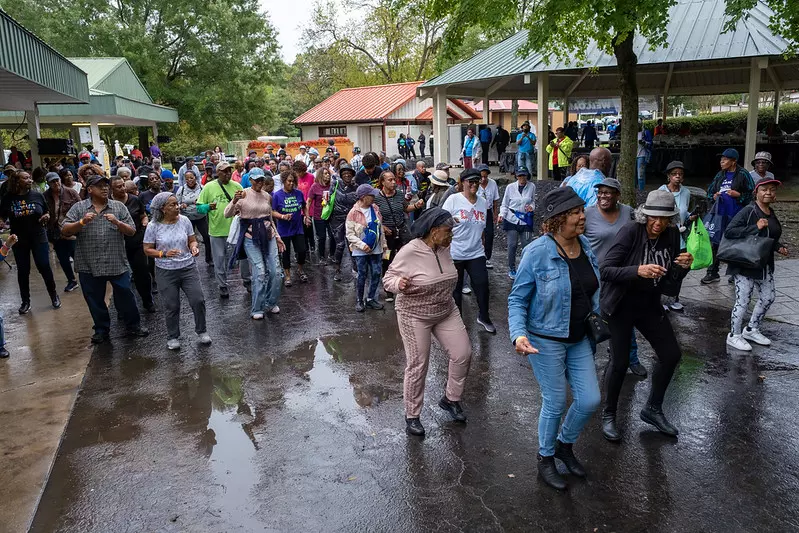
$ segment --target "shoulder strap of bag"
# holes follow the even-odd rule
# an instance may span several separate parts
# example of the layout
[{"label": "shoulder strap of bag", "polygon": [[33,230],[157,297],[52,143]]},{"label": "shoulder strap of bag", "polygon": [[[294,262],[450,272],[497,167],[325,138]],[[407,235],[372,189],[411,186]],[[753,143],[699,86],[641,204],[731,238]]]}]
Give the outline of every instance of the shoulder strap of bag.
[{"label": "shoulder strap of bag", "polygon": [[218,183],[223,192],[226,197],[229,203],[232,199],[228,192],[226,190],[224,186],[220,183]]},{"label": "shoulder strap of bag", "polygon": [[[571,261],[566,252],[560,244],[552,235],[548,233],[547,236],[552,239],[555,243],[558,249],[561,251],[570,271],[574,269],[573,268]],[[580,291],[589,303],[589,308],[593,311],[593,306],[591,300],[590,300],[579,276],[577,274],[576,277],[580,290]],[[581,248],[582,250],[582,243]]]}]

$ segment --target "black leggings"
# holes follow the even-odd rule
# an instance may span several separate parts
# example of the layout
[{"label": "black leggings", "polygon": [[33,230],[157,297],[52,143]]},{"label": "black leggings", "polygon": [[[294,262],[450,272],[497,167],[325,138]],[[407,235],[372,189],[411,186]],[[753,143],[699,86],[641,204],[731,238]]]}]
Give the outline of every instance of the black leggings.
[{"label": "black leggings", "polygon": [[149,308],[154,305],[154,301],[152,293],[152,279],[150,273],[150,267],[148,262],[148,258],[144,252],[142,243],[140,243],[137,245],[126,246],[126,253],[132,273],[133,282],[145,308]]},{"label": "black leggings", "polygon": [[195,232],[201,235],[205,252],[205,261],[209,264],[213,264],[210,241],[208,220],[206,216],[199,219],[190,219],[192,225],[195,230]]},{"label": "black leggings", "polygon": [[607,318],[611,332],[611,364],[606,377],[606,399],[605,412],[616,413],[619,395],[624,381],[629,363],[630,344],[634,328],[638,330],[652,346],[657,357],[652,374],[652,381],[648,404],[654,407],[661,407],[668,386],[681,357],[681,352],[671,324],[660,303],[659,293],[644,294],[637,292],[631,292],[619,303],[615,314]]},{"label": "black leggings", "polygon": [[493,249],[494,239],[495,235],[494,216],[493,208],[487,209],[484,247],[487,260],[491,260]]},{"label": "black leggings", "polygon": [[306,246],[306,250],[314,251],[316,250],[316,246],[314,234],[314,230],[313,225],[307,226],[303,224],[305,241]]},{"label": "black leggings", "polygon": [[300,265],[304,265],[306,257],[306,242],[304,233],[286,237],[284,235],[282,239],[285,245],[285,250],[282,255],[283,269],[291,269],[291,251],[292,245],[294,246],[297,262]]},{"label": "black leggings", "polygon": [[481,320],[490,321],[489,312],[489,282],[485,256],[469,260],[458,260],[454,261],[458,275],[457,283],[453,294],[456,304],[460,310],[462,306],[463,295],[462,290],[464,282],[464,272],[468,273],[471,287],[475,294],[477,300],[479,311],[479,316]]},{"label": "black leggings", "polygon": [[327,251],[326,246],[329,250],[329,256],[333,258],[336,251],[336,243],[332,228],[328,220],[321,219],[319,220],[313,220],[313,224],[318,242],[318,253],[320,259],[325,259],[327,256]]}]

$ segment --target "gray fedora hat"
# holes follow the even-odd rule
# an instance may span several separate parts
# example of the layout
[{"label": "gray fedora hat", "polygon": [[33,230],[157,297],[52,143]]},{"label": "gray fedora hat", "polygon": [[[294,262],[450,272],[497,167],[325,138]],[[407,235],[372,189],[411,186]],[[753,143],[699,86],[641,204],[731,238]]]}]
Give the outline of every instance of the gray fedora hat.
[{"label": "gray fedora hat", "polygon": [[657,189],[648,194],[646,202],[641,208],[641,212],[645,215],[659,217],[671,217],[680,213],[676,206],[673,193],[669,191]]}]

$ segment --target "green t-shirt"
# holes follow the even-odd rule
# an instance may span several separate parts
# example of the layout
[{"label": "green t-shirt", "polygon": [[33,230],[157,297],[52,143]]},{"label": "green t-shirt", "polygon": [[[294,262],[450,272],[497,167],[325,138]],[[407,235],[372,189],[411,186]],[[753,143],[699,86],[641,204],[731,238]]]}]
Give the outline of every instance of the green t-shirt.
[{"label": "green t-shirt", "polygon": [[[216,237],[226,237],[229,235],[232,219],[224,217],[224,210],[229,201],[218,180],[213,180],[203,188],[197,201],[197,205],[216,203],[216,209],[208,211],[209,229],[209,235]],[[231,200],[237,191],[243,189],[240,184],[232,180],[225,186],[225,190],[228,194]]]}]

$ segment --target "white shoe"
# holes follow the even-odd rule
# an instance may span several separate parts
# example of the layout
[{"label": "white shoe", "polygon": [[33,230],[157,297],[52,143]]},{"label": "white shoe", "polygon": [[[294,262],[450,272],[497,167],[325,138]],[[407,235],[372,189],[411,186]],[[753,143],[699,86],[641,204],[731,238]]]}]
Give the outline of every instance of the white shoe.
[{"label": "white shoe", "polygon": [[169,339],[167,342],[167,348],[170,350],[179,350],[181,346],[180,341],[179,339]]},{"label": "white shoe", "polygon": [[673,311],[678,312],[682,312],[684,311],[684,307],[679,301],[675,301],[671,303],[670,302],[669,306]]},{"label": "white shoe", "polygon": [[487,260],[486,263],[486,268],[488,269],[492,269],[494,268],[493,263],[489,260]]},{"label": "white shoe", "polygon": [[766,346],[771,346],[771,340],[765,336],[757,329],[751,329],[747,326],[743,331],[742,337],[759,345]]},{"label": "white shoe", "polygon": [[264,318],[264,314],[259,312],[260,313],[257,313],[253,314],[251,318],[254,320],[261,320]]},{"label": "white shoe", "polygon": [[209,334],[207,333],[203,333],[199,335],[199,342],[206,345],[211,344],[212,340]]},{"label": "white shoe", "polygon": [[280,309],[279,306],[276,305],[269,309],[269,313],[276,314],[280,313]]},{"label": "white shoe", "polygon": [[726,344],[731,347],[738,350],[745,351],[752,351],[752,347],[743,337],[743,335],[734,335],[731,333],[729,333],[726,340]]},{"label": "white shoe", "polygon": [[466,294],[467,295],[472,293],[472,289],[470,287],[466,286],[465,285],[462,289],[462,294]]}]

